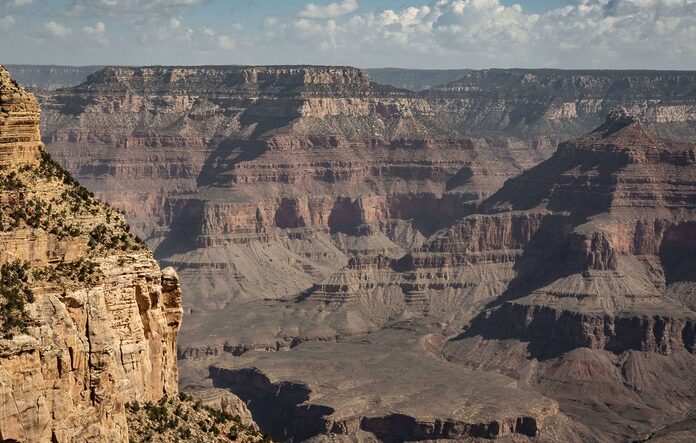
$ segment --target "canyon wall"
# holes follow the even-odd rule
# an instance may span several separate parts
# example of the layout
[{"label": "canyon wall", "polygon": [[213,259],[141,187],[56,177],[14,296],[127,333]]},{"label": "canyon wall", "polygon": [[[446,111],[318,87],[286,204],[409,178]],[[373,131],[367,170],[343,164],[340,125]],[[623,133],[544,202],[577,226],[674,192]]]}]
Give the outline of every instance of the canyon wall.
[{"label": "canyon wall", "polygon": [[186,292],[197,297],[186,300],[188,306],[209,309],[260,297],[281,297],[301,291],[344,265],[354,250],[371,250],[398,255],[418,238],[465,213],[470,206],[496,190],[503,182],[546,156],[550,147],[540,144],[528,149],[513,144],[465,136],[441,124],[428,102],[409,91],[377,85],[362,71],[347,67],[280,66],[272,67],[194,67],[108,68],[91,75],[85,84],[42,96],[44,107],[44,139],[50,151],[91,190],[125,211],[134,229],[155,248],[157,257],[180,272]]},{"label": "canyon wall", "polygon": [[72,442],[79,441],[129,441],[124,403],[131,401],[158,401],[164,396],[178,394],[178,374],[176,358],[177,336],[182,317],[180,284],[174,269],[161,270],[146,246],[130,233],[122,215],[99,201],[54,162],[41,146],[39,131],[39,106],[33,96],[18,87],[4,68],[0,67],[0,264],[1,268],[0,301],[0,440]]}]

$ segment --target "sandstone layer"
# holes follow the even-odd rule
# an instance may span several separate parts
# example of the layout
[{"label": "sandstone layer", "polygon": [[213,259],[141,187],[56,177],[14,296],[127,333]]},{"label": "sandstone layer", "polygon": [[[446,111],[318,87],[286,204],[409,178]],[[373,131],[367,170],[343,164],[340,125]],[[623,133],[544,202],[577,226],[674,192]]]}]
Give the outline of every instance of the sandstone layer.
[{"label": "sandstone layer", "polygon": [[178,394],[178,375],[176,357],[177,335],[182,319],[181,296],[178,277],[173,269],[161,270],[144,244],[130,234],[124,216],[97,200],[54,162],[41,146],[39,131],[39,107],[34,97],[17,86],[0,66],[0,260],[2,279],[0,287],[0,440],[30,442],[129,441],[124,404],[128,401],[156,401],[164,396]]}]

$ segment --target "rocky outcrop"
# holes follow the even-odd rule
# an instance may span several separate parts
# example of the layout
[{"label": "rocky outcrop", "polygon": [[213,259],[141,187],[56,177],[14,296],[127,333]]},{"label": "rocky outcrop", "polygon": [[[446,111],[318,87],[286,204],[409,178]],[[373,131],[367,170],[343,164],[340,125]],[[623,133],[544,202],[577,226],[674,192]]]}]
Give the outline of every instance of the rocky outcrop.
[{"label": "rocky outcrop", "polygon": [[164,396],[178,394],[178,374],[176,358],[177,334],[182,320],[181,295],[178,277],[173,269],[161,270],[146,247],[130,233],[122,215],[97,200],[54,162],[41,146],[38,127],[39,109],[34,97],[19,88],[0,66],[0,151],[4,154],[0,177],[0,260],[2,279],[0,299],[0,441],[129,441],[124,404],[129,401],[156,401]]},{"label": "rocky outcrop", "polygon": [[0,167],[4,172],[26,164],[34,166],[38,164],[38,154],[36,147],[40,143],[39,122],[40,114],[38,104],[33,95],[21,89],[17,83],[11,79],[9,73],[3,69],[0,73],[0,83],[3,87],[0,91],[0,148]]},{"label": "rocky outcrop", "polygon": [[[142,404],[136,401],[129,402],[125,405],[128,412],[128,423],[130,434],[130,441],[165,443],[183,441],[210,442],[225,442],[244,441],[252,443],[261,443],[268,440],[267,436],[262,432],[248,416],[248,411],[242,402],[231,393],[216,395],[223,400],[218,403],[212,402],[212,406],[197,397],[181,394],[177,397],[165,397],[155,403],[149,402]],[[241,405],[239,408],[230,407],[230,402]]]}]

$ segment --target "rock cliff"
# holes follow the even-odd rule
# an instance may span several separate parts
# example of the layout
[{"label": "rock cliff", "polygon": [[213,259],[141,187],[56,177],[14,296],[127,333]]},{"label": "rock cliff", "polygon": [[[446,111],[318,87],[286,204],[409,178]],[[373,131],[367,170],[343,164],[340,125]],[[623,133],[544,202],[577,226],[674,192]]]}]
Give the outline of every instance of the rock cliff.
[{"label": "rock cliff", "polygon": [[[513,273],[500,295],[490,301],[444,349],[448,359],[477,367],[495,368],[525,379],[534,389],[559,401],[562,411],[594,428],[598,438],[623,439],[638,438],[651,429],[679,421],[691,406],[670,399],[693,397],[696,381],[686,367],[694,363],[694,327],[696,316],[691,301],[695,271],[693,229],[695,219],[696,145],[665,140],[648,132],[637,118],[620,109],[610,112],[605,123],[588,135],[561,144],[552,158],[512,180],[482,204],[478,215],[466,217],[426,241],[420,252],[406,263],[415,274],[440,265],[475,268],[483,261],[493,263],[512,262]],[[514,369],[529,360],[540,364],[531,376]],[[623,414],[628,405],[636,410],[636,415]],[[600,414],[595,408],[604,401],[605,407]],[[648,380],[655,377],[662,381],[656,385]]]},{"label": "rock cliff", "polygon": [[177,335],[182,319],[181,294],[178,277],[173,269],[161,270],[144,244],[130,233],[123,215],[97,200],[52,160],[41,145],[39,131],[39,107],[33,96],[19,87],[0,66],[0,329],[0,441],[72,442],[77,441],[129,441],[124,403],[131,401],[157,401],[164,396],[178,394],[178,374],[176,358]]},{"label": "rock cliff", "polygon": [[[257,344],[274,337],[277,350],[248,344],[248,335],[235,330],[213,356],[187,355],[183,365],[190,371],[199,359],[216,360],[209,373],[214,382],[256,402],[255,412],[277,436],[356,435],[360,432],[407,439],[440,437],[455,438],[478,436],[478,417],[456,417],[457,407],[437,411],[437,400],[428,400],[429,411],[462,432],[442,434],[424,418],[415,401],[403,400],[411,388],[400,387],[398,397],[390,391],[411,376],[434,383],[418,398],[428,398],[442,382],[457,398],[489,405],[498,435],[532,435],[544,441],[621,441],[645,438],[657,430],[683,427],[693,406],[696,378],[690,369],[695,362],[694,248],[696,161],[695,144],[665,140],[647,131],[639,119],[622,109],[615,109],[598,129],[561,145],[550,159],[510,180],[467,215],[435,233],[401,256],[358,251],[344,268],[316,284],[293,301],[278,308],[263,305],[263,315],[253,315]],[[530,404],[550,406],[539,410],[512,407],[518,426],[507,427],[506,409],[485,394],[498,391],[506,381],[484,378],[492,371],[514,379],[516,391],[506,398],[542,394]],[[249,392],[241,380],[253,380],[256,386],[282,386],[282,380],[303,381],[303,387],[273,396]],[[292,412],[297,428],[280,430],[272,420],[281,404],[284,410],[313,411],[312,418]],[[475,371],[466,376],[487,393],[467,391],[467,384],[448,373],[451,364]],[[332,392],[351,389],[351,401],[345,403]],[[332,357],[321,360],[321,369],[312,369],[313,361],[330,349]],[[434,355],[448,360],[442,367],[429,366]],[[272,335],[266,322],[272,317],[281,331]],[[237,326],[251,324],[251,320],[235,316]],[[408,375],[397,375],[396,367],[409,367]],[[410,423],[428,435],[409,433]],[[346,373],[356,378],[342,381]]]}]

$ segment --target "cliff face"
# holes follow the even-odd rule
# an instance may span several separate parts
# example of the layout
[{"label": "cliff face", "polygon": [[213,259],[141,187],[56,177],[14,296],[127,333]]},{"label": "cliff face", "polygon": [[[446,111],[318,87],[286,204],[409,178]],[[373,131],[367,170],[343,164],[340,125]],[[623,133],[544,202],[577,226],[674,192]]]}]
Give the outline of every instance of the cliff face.
[{"label": "cliff face", "polygon": [[[444,263],[476,268],[487,263],[500,268],[511,262],[513,272],[500,296],[490,301],[444,349],[449,359],[466,364],[520,374],[515,367],[530,359],[541,364],[528,383],[539,392],[558,400],[562,409],[610,438],[631,438],[637,431],[678,420],[690,403],[672,404],[670,398],[688,398],[693,395],[696,381],[686,367],[694,362],[694,329],[696,314],[693,310],[694,249],[693,230],[696,213],[694,186],[696,179],[696,147],[692,144],[664,140],[648,132],[638,119],[622,110],[611,112],[605,124],[585,136],[561,144],[553,157],[509,182],[480,206],[478,215],[466,217],[426,241],[421,250],[405,263],[409,273],[423,274]],[[628,403],[640,411],[640,418],[629,418],[621,412]],[[592,409],[611,398],[612,404],[600,414]],[[661,380],[657,389],[648,379],[655,377]],[[614,417],[612,426],[607,424],[607,417]]]},{"label": "cliff face", "polygon": [[155,401],[178,392],[178,374],[176,360],[176,343],[182,315],[178,277],[173,269],[161,270],[146,247],[130,233],[122,215],[97,200],[51,160],[41,145],[39,135],[39,107],[33,96],[23,91],[10,78],[6,70],[0,67],[0,150],[2,157],[0,176],[0,259],[2,283],[0,287],[0,386],[0,439],[22,441],[129,441],[124,404],[128,401]]},{"label": "cliff face", "polygon": [[[340,311],[361,311],[363,303],[370,305],[371,321],[379,317],[380,302],[390,306],[389,318],[401,315],[400,328],[420,318],[441,320],[445,331],[459,323],[464,327],[449,340],[433,341],[434,353],[468,368],[501,371],[533,390],[559,402],[560,411],[581,426],[587,426],[592,441],[633,439],[677,420],[692,407],[696,380],[688,367],[695,363],[696,313],[693,309],[696,208],[696,145],[664,140],[647,131],[639,120],[622,109],[611,112],[603,126],[577,139],[562,143],[550,159],[512,179],[463,218],[425,239],[422,244],[399,258],[359,253],[345,268],[313,286],[301,299],[305,307],[316,304]],[[628,405],[636,411],[636,416],[624,414]],[[283,358],[271,358],[274,364]]]},{"label": "cliff face", "polygon": [[37,166],[39,159],[37,147],[40,143],[39,121],[40,115],[38,105],[34,97],[20,88],[10,77],[9,73],[3,69],[0,73],[0,81],[3,87],[0,97],[0,127],[2,131],[0,137],[0,167],[4,170],[12,170],[24,165]]}]

